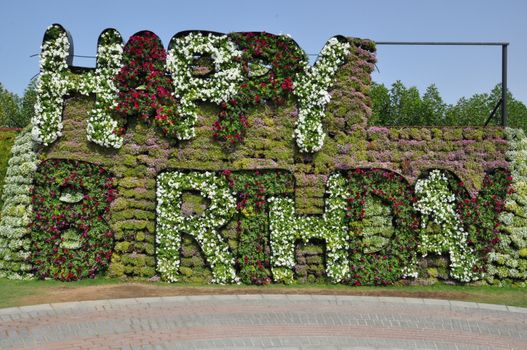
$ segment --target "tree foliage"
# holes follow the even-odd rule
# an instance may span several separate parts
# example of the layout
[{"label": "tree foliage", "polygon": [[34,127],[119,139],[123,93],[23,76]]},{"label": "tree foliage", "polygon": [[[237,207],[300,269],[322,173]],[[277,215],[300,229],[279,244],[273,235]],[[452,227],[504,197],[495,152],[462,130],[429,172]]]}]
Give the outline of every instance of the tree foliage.
[{"label": "tree foliage", "polygon": [[37,97],[36,90],[36,85],[37,79],[32,79],[24,91],[24,95],[21,101],[20,105],[20,109],[19,118],[12,121],[12,127],[17,127],[22,128],[29,124],[31,120],[34,115],[34,108],[36,101]]},{"label": "tree foliage", "polygon": [[[501,98],[501,84],[496,85],[491,92],[475,94],[470,98],[462,97],[454,104],[448,104],[444,102],[437,87],[433,84],[428,87],[422,96],[416,87],[407,87],[400,81],[396,81],[389,89],[383,84],[373,83],[370,93],[373,103],[373,113],[369,124],[390,126],[405,125],[473,125],[484,125]],[[518,100],[508,90],[507,97],[508,121],[509,126],[522,128],[527,130],[527,108],[524,103]],[[489,121],[489,125],[499,125],[501,121],[501,108],[498,108],[493,118]]]},{"label": "tree foliage", "polygon": [[20,104],[20,99],[17,95],[10,92],[0,83],[0,127],[9,127],[13,120],[17,118],[19,114]]},{"label": "tree foliage", "polygon": [[34,113],[34,105],[36,101],[36,80],[31,80],[26,89],[22,98],[4,88],[0,82],[0,127],[17,128],[22,128],[29,124]]}]

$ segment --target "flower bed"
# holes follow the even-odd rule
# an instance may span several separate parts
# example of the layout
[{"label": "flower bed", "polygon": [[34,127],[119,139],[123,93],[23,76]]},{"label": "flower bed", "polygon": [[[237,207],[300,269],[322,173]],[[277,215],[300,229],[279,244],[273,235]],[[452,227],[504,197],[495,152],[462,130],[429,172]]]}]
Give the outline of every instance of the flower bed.
[{"label": "flower bed", "polygon": [[462,283],[525,284],[524,186],[525,136],[517,131],[493,127],[391,128],[367,127],[371,104],[368,94],[375,57],[375,44],[364,39],[336,37],[326,43],[315,66],[308,66],[305,54],[291,38],[263,33],[228,33],[184,32],[175,36],[166,51],[156,34],[147,31],[134,34],[124,46],[116,30],[105,31],[99,39],[98,64],[94,71],[69,67],[70,40],[62,27],[52,26],[44,38],[38,108],[31,134],[40,146],[32,143],[27,132],[15,145],[4,190],[15,198],[4,204],[0,226],[0,274],[13,278],[38,277],[70,281],[105,274],[112,277],[151,278],[175,281],[260,284],[326,281],[351,285],[384,285],[412,281],[429,283],[441,278]]}]

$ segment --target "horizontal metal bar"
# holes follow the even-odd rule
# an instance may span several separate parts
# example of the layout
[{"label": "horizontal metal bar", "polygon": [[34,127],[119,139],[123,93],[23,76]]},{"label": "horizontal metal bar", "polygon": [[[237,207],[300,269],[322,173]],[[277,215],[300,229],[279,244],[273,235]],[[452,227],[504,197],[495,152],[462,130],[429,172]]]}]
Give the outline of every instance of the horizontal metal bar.
[{"label": "horizontal metal bar", "polygon": [[376,41],[375,44],[380,45],[433,45],[456,46],[505,46],[509,45],[509,42],[410,42],[388,41]]}]

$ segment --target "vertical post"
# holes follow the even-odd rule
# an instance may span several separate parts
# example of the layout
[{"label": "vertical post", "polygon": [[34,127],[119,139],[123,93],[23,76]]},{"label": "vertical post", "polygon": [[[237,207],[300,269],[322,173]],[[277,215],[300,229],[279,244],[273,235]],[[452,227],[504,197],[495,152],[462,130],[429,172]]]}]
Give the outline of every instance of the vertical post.
[{"label": "vertical post", "polygon": [[502,126],[507,126],[508,122],[507,107],[507,53],[508,43],[506,44],[502,44],[502,84],[501,89],[502,87],[502,102],[501,106],[502,122]]}]

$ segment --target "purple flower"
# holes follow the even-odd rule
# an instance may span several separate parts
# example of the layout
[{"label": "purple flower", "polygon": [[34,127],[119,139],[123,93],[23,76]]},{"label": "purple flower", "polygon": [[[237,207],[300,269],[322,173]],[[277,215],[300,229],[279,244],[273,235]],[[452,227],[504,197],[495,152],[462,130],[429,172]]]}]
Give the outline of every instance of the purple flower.
[{"label": "purple flower", "polygon": [[367,131],[373,133],[378,133],[385,134],[385,135],[389,134],[389,129],[385,127],[382,127],[374,126],[369,128],[368,127]]}]

